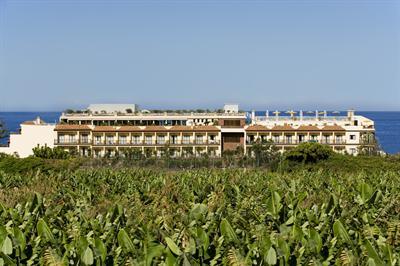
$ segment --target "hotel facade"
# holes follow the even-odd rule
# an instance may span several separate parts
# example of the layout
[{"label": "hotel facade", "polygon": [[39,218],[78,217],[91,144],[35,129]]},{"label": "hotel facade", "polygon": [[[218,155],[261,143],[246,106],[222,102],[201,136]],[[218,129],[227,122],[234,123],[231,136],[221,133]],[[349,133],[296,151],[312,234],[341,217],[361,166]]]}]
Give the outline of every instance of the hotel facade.
[{"label": "hotel facade", "polygon": [[220,157],[225,151],[241,149],[245,154],[251,154],[251,146],[260,141],[271,141],[282,152],[291,149],[302,142],[316,142],[328,145],[336,152],[352,154],[356,155],[361,147],[372,147],[375,143],[374,138],[375,130],[373,121],[365,117],[357,115],[351,110],[344,116],[326,112],[300,112],[289,111],[284,115],[277,111],[271,113],[267,111],[261,116],[256,116],[255,112],[241,112],[237,105],[225,105],[223,109],[217,112],[210,112],[160,111],[154,112],[138,109],[137,105],[104,105],[91,105],[83,112],[70,112],[62,114],[58,124],[48,124],[39,119],[22,123],[20,133],[10,135],[10,146],[0,148],[0,152],[16,153],[23,158],[32,154],[32,148],[38,146],[60,147],[73,153],[83,156],[99,157],[121,155],[133,149],[148,156],[161,156],[167,152],[172,156],[201,156],[205,154],[211,156]]}]

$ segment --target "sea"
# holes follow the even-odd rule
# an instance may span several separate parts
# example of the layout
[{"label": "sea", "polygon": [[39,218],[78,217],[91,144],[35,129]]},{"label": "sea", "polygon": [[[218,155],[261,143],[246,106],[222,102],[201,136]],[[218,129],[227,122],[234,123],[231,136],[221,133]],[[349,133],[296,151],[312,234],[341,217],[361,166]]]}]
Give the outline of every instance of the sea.
[{"label": "sea", "polygon": [[[385,152],[392,154],[400,153],[400,111],[360,111],[355,113],[358,115],[362,115],[375,121],[376,135],[379,143]],[[17,132],[22,122],[35,119],[38,116],[45,121],[49,123],[56,123],[58,120],[61,114],[60,112],[0,112],[0,118],[5,124],[8,131],[13,132]],[[258,111],[255,115],[265,116],[266,111]],[[8,140],[7,138],[0,141],[1,144],[6,144]],[[290,115],[283,110],[280,115]],[[345,112],[341,112],[335,115],[345,115]],[[269,115],[273,115],[271,111]]]}]

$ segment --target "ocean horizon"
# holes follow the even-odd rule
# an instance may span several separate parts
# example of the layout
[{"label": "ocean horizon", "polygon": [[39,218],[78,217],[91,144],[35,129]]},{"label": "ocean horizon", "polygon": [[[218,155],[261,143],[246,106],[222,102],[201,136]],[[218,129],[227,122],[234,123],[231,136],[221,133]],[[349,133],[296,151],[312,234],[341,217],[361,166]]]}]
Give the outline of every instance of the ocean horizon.
[{"label": "ocean horizon", "polygon": [[[400,153],[400,111],[358,111],[355,113],[372,119],[375,123],[376,136],[379,143],[384,151],[390,154],[395,154]],[[7,130],[11,132],[17,132],[22,122],[35,119],[38,116],[48,123],[57,123],[62,112],[0,112],[0,120],[4,121]],[[256,111],[256,116],[265,116],[266,111]],[[8,140],[8,137],[0,141],[1,144],[6,144]],[[289,114],[282,110],[281,116],[288,116]],[[347,111],[341,111],[336,115],[345,115]],[[274,110],[269,110],[270,116],[273,116],[272,111]]]}]

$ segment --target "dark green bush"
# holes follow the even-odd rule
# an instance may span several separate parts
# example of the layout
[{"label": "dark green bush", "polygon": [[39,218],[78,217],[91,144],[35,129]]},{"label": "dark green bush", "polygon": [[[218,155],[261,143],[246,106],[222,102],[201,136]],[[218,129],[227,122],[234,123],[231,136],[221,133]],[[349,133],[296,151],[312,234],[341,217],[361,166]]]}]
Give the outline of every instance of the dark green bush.
[{"label": "dark green bush", "polygon": [[36,170],[43,167],[45,163],[44,159],[34,157],[30,157],[24,158],[23,159],[10,156],[8,157],[4,157],[0,159],[0,170],[11,173],[21,173],[29,171]]},{"label": "dark green bush", "polygon": [[285,153],[285,158],[290,161],[298,162],[303,163],[315,163],[319,161],[326,160],[331,157],[334,153],[331,147],[317,143],[308,142],[306,143],[302,143],[293,149]]},{"label": "dark green bush", "polygon": [[51,148],[47,146],[40,146],[33,148],[33,153],[35,157],[46,159],[68,159],[70,156],[69,152],[68,152],[63,149],[59,147]]}]

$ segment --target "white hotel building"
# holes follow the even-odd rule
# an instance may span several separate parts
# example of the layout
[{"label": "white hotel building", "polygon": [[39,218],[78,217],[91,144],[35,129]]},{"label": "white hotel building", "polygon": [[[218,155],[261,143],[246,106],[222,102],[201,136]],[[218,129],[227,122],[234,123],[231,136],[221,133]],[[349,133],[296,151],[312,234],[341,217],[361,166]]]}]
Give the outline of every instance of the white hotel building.
[{"label": "white hotel building", "polygon": [[145,110],[139,110],[136,104],[124,105],[104,104],[100,105],[90,105],[86,111],[63,113],[58,124],[48,124],[39,119],[22,123],[19,133],[10,135],[9,147],[0,147],[0,151],[25,157],[32,154],[32,148],[39,146],[59,147],[83,156],[101,157],[107,155],[123,154],[124,149],[134,148],[145,154],[161,156],[167,149],[175,156],[193,155],[198,156],[206,153],[212,156],[221,156],[222,152],[228,150],[234,150],[241,147],[245,153],[249,153],[253,144],[258,140],[271,140],[282,152],[290,149],[303,142],[317,142],[331,146],[334,151],[344,153],[357,154],[360,146],[366,147],[373,146],[375,130],[373,121],[365,117],[357,115],[351,110],[344,116],[315,111],[310,116],[310,112],[287,112],[291,115],[282,116],[279,112],[273,112],[271,117],[267,111],[264,116],[256,116],[254,112],[248,113],[239,111],[238,105],[225,105],[223,110],[219,112],[152,112]]}]

